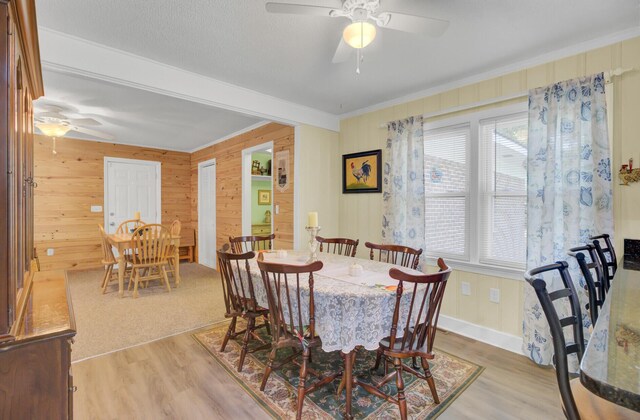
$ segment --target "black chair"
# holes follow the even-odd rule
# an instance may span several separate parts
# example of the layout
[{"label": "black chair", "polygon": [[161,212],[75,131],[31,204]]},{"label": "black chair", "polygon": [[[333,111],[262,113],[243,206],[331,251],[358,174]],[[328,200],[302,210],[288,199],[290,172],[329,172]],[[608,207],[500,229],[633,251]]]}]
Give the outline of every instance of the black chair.
[{"label": "black chair", "polygon": [[[598,313],[604,302],[607,291],[605,287],[604,274],[603,268],[600,262],[595,246],[592,244],[586,244],[586,245],[569,249],[568,254],[576,259],[586,283],[584,288],[588,291],[589,302],[585,307],[590,313],[590,318],[594,326],[598,317]],[[588,262],[584,252],[588,253],[591,262]]]},{"label": "black chair", "polygon": [[[614,248],[609,235],[607,233],[595,236],[589,238],[592,240],[604,271],[605,277],[605,286],[608,291],[610,284],[617,269],[617,260]],[[601,240],[605,242],[605,247],[603,249]]]},{"label": "black chair", "polygon": [[[584,352],[584,340],[582,324],[582,318],[579,300],[568,270],[568,265],[564,260],[552,264],[530,270],[525,273],[525,279],[534,289],[547,319],[552,337],[557,380],[560,391],[563,408],[566,416],[570,419],[580,419],[579,413],[571,391],[568,363],[568,356],[575,353],[580,361]],[[537,276],[544,273],[549,273],[557,270],[562,280],[564,288],[550,292],[547,289],[547,284],[542,278]],[[567,298],[570,304],[571,312],[570,316],[560,319],[553,302],[562,298]],[[563,331],[563,327],[572,327],[573,343],[567,345]]]},{"label": "black chair", "polygon": [[[581,361],[585,348],[581,312],[577,294],[568,270],[568,264],[563,260],[552,264],[530,270],[525,273],[525,279],[534,289],[548,321],[552,337],[557,380],[564,412],[566,417],[571,420],[575,420],[595,418],[610,419],[625,419],[637,417],[637,413],[601,398],[586,389],[580,382],[579,378],[570,379],[570,374],[568,366],[568,356],[575,353]],[[546,283],[539,275],[552,272],[558,270],[565,288],[549,292]],[[554,305],[554,301],[565,298],[569,300],[571,315],[560,319]],[[567,344],[565,340],[564,327],[572,327],[573,343]]]}]

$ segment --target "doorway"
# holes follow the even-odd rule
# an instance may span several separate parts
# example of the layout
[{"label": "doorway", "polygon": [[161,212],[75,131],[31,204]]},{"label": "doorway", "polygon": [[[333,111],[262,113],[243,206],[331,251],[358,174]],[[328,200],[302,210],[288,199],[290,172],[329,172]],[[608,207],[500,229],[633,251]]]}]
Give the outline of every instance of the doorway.
[{"label": "doorway", "polygon": [[136,212],[140,212],[140,219],[147,223],[161,223],[161,166],[160,162],[118,158],[104,157],[104,204],[105,230],[109,233],[114,233],[119,225],[126,220],[133,219]]},{"label": "doorway", "polygon": [[242,173],[242,235],[246,236],[250,235],[267,236],[273,232],[273,185],[272,170],[273,142],[269,142],[243,150]]},{"label": "doorway", "polygon": [[198,164],[198,262],[201,264],[216,270],[216,160],[212,159]]}]

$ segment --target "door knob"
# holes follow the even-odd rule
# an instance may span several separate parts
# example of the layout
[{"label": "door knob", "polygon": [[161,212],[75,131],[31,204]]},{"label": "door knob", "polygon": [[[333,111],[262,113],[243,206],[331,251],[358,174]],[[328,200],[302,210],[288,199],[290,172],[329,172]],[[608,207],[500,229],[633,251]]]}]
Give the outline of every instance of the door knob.
[{"label": "door knob", "polygon": [[114,212],[110,212],[110,216],[114,216],[116,214]]},{"label": "door knob", "polygon": [[111,222],[110,225],[111,226],[115,226],[115,222]]}]

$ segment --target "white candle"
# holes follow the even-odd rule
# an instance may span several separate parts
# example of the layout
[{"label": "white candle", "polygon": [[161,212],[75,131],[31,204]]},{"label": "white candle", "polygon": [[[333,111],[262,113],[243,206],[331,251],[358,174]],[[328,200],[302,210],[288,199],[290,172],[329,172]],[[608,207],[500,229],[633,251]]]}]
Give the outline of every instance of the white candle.
[{"label": "white candle", "polygon": [[140,220],[141,216],[140,211],[136,211],[134,214],[134,219],[136,220]]},{"label": "white candle", "polygon": [[318,227],[318,213],[316,212],[309,212],[308,215],[308,222],[307,226],[310,227]]}]

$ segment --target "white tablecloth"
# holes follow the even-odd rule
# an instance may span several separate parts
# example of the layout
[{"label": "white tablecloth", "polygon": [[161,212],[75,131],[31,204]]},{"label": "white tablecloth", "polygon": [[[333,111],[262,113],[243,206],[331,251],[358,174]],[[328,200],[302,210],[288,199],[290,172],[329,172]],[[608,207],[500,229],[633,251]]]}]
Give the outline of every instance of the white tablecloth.
[{"label": "white tablecloth", "polygon": [[[324,253],[318,255],[324,265],[322,270],[314,274],[314,288],[316,331],[322,341],[322,349],[327,352],[340,350],[346,353],[351,351],[357,346],[362,346],[369,350],[377,349],[380,340],[389,335],[391,326],[396,296],[396,290],[388,290],[386,286],[397,286],[398,282],[388,276],[389,268],[395,267],[409,273],[423,274],[417,271],[380,262],[347,257]],[[266,293],[257,263],[255,259],[250,262],[250,266],[256,298],[262,307],[268,307]],[[286,258],[278,258],[276,252],[264,253],[265,261],[289,264],[305,265],[308,256],[307,252],[289,251]],[[400,320],[406,320],[412,287],[405,286]],[[306,275],[304,281],[300,280],[303,305],[303,314],[308,314],[308,283]],[[349,275],[349,265],[357,263],[363,266],[364,270],[362,276],[354,277]]]}]

